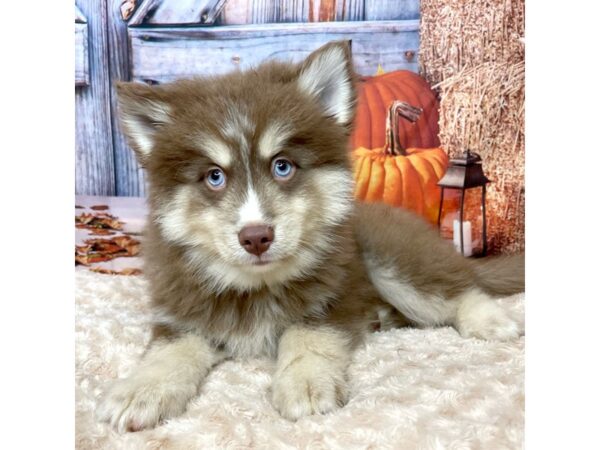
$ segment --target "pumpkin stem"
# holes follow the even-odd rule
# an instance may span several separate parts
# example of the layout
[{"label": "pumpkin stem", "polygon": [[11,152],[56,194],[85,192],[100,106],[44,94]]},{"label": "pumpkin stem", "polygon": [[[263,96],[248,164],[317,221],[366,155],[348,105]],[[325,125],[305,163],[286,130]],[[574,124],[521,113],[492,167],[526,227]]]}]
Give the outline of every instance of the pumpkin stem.
[{"label": "pumpkin stem", "polygon": [[406,155],[406,151],[401,145],[399,137],[399,117],[406,119],[413,123],[417,121],[423,110],[404,102],[395,99],[390,105],[386,120],[386,151],[395,156],[402,155]]}]

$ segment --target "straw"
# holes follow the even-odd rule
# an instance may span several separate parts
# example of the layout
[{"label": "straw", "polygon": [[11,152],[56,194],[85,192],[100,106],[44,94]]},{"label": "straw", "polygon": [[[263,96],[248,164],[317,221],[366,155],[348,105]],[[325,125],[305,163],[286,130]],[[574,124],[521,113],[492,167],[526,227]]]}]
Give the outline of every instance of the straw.
[{"label": "straw", "polygon": [[516,253],[524,250],[524,46],[522,38],[524,31],[524,0],[471,0],[467,2],[460,0],[421,0],[421,45],[420,56],[421,72],[440,94],[440,138],[442,145],[452,157],[469,149],[482,155],[485,173],[493,182],[488,188],[488,232],[490,253]]}]

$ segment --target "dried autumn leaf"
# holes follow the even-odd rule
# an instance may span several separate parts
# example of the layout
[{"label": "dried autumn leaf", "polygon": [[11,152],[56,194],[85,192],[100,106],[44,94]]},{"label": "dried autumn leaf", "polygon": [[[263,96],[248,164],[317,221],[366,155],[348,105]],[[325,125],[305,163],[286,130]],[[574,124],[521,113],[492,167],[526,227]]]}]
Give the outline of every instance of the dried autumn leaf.
[{"label": "dried autumn leaf", "polygon": [[125,268],[120,271],[117,271],[118,274],[130,276],[136,275],[140,275],[142,274],[142,270],[138,268]]},{"label": "dried autumn leaf", "polygon": [[127,247],[125,246],[138,244],[141,243],[137,240],[127,235],[120,235],[113,238],[112,239],[113,242],[122,247]]},{"label": "dried autumn leaf", "polygon": [[84,242],[85,245],[76,245],[75,249],[76,251],[75,257],[76,263],[87,265],[93,262],[107,261],[116,257],[127,257],[136,256],[139,252],[139,241],[128,236],[117,236],[113,238],[98,238],[86,239]]},{"label": "dried autumn leaf", "polygon": [[116,270],[99,267],[95,267],[93,268],[89,268],[90,271],[103,274],[118,275],[132,276],[139,275],[143,272],[137,268],[125,268],[121,270]]},{"label": "dried autumn leaf", "polygon": [[80,215],[75,217],[76,227],[80,228],[95,229],[101,228],[105,229],[122,230],[123,223],[118,220],[118,218],[107,213],[96,213],[92,214],[88,213],[83,213]]},{"label": "dried autumn leaf", "polygon": [[75,257],[76,264],[89,265],[93,263],[104,262],[109,261],[115,258],[115,255],[111,254],[93,253],[88,254],[76,254]]},{"label": "dried autumn leaf", "polygon": [[137,256],[139,253],[140,252],[138,244],[133,244],[126,247],[128,257],[129,256]]},{"label": "dried autumn leaf", "polygon": [[112,231],[108,230],[110,229],[97,228],[90,232],[89,235],[94,236],[108,236],[115,235],[116,233]]},{"label": "dried autumn leaf", "polygon": [[78,216],[75,216],[75,220],[76,224],[87,224],[91,222],[94,218],[94,215],[89,213],[83,213]]},{"label": "dried autumn leaf", "polygon": [[109,206],[105,205],[94,205],[89,208],[96,211],[100,211],[107,210],[109,209]]},{"label": "dried autumn leaf", "polygon": [[113,254],[121,253],[125,250],[123,248],[115,244],[109,243],[98,243],[94,245],[94,251],[101,253],[104,253]]},{"label": "dried autumn leaf", "polygon": [[121,247],[126,251],[128,256],[136,256],[139,252],[139,246],[140,242],[138,240],[134,239],[126,235],[118,236],[112,239],[114,242]]}]

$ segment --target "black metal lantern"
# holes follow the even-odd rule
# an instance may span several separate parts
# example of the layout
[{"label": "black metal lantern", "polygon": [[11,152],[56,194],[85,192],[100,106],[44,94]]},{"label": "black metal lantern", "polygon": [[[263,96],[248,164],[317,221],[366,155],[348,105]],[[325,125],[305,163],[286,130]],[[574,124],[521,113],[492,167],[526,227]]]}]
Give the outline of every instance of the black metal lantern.
[{"label": "black metal lantern", "polygon": [[[453,220],[452,232],[454,245],[465,256],[485,256],[487,249],[486,222],[486,211],[485,207],[486,185],[490,180],[484,175],[480,155],[468,150],[459,157],[450,161],[450,165],[446,173],[438,183],[441,188],[441,196],[438,217],[438,227],[442,234],[442,215],[444,207],[444,189],[452,189],[457,191],[459,195],[458,220]],[[465,218],[467,209],[471,217]],[[481,190],[481,196],[476,192]],[[467,203],[471,207],[466,207]]]}]

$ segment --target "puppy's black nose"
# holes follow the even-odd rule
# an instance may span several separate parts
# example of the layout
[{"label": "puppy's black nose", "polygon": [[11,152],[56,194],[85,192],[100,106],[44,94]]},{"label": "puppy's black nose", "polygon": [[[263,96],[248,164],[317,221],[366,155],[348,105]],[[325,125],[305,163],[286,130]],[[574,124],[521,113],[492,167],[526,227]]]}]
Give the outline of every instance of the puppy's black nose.
[{"label": "puppy's black nose", "polygon": [[253,225],[244,227],[239,233],[238,237],[240,245],[249,253],[259,256],[263,253],[267,251],[274,239],[274,231],[272,227],[265,225]]}]

